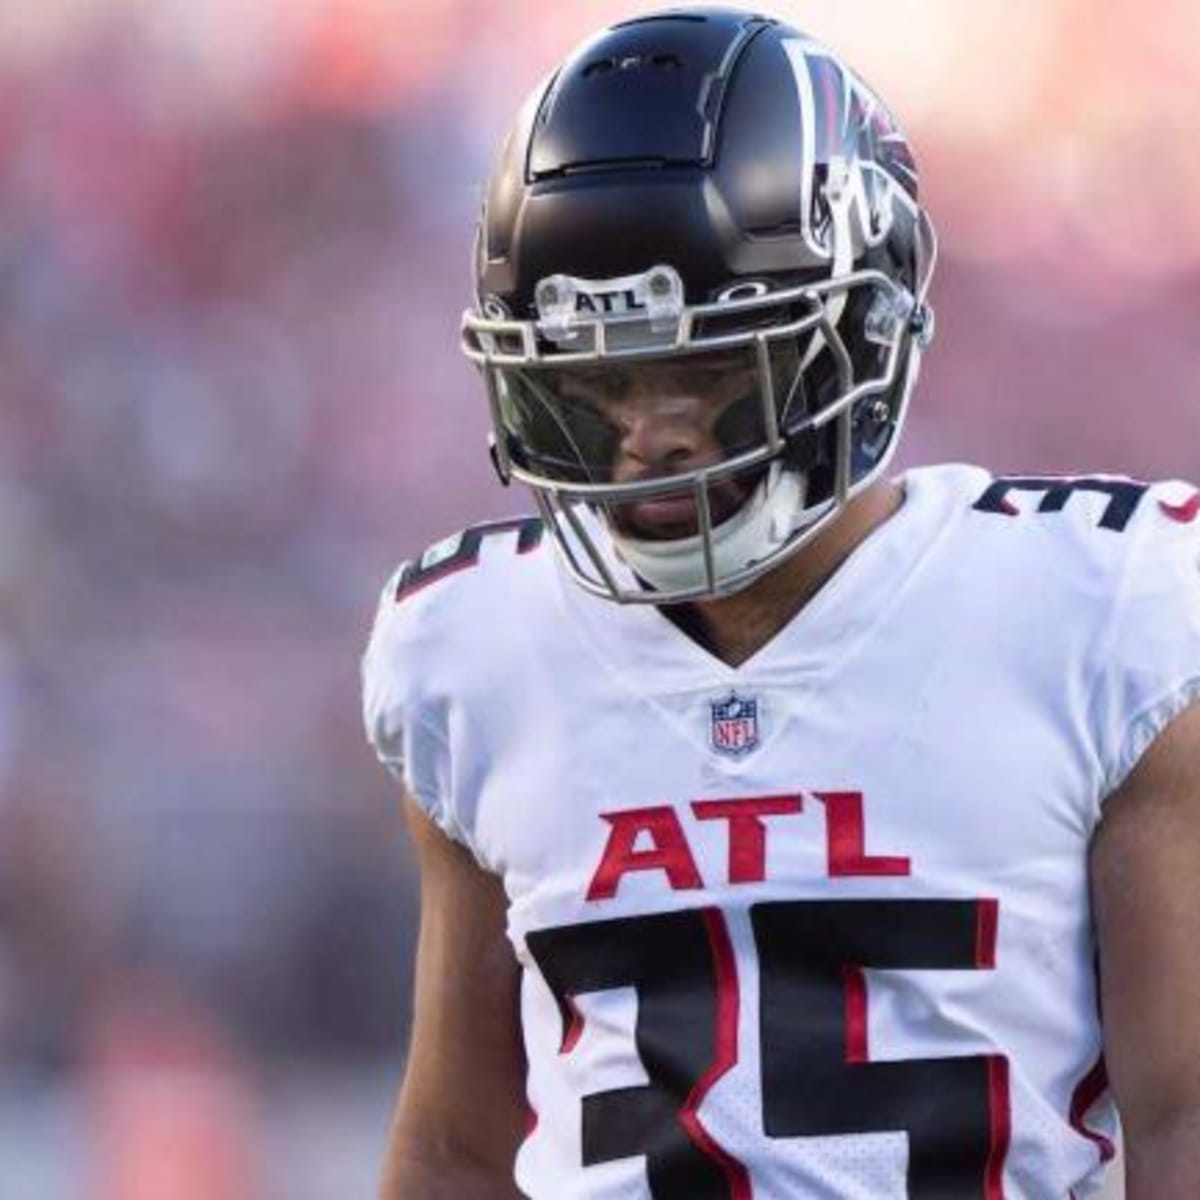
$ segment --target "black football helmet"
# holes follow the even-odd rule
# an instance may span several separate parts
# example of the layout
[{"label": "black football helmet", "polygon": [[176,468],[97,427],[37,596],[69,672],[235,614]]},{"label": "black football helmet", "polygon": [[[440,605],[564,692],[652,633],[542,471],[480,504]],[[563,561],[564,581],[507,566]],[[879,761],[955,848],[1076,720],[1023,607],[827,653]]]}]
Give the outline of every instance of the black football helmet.
[{"label": "black football helmet", "polygon": [[[529,485],[573,577],[588,590],[621,602],[671,603],[727,594],[759,578],[812,538],[855,493],[880,475],[893,452],[933,319],[926,295],[936,255],[932,223],[918,202],[917,171],[907,141],[882,102],[828,48],[770,18],[736,10],[672,10],[619,23],[585,43],[529,99],[507,139],[488,188],[477,239],[474,304],[464,315],[462,346],[486,377],[494,429],[493,456],[501,478]],[[741,372],[748,386],[719,420],[722,461],[649,479],[615,482],[611,476],[615,433],[571,388],[571,381],[670,361]],[[618,517],[622,505],[675,495],[694,499],[695,533],[670,540],[633,536]],[[712,501],[733,479],[744,498],[732,513]]]}]

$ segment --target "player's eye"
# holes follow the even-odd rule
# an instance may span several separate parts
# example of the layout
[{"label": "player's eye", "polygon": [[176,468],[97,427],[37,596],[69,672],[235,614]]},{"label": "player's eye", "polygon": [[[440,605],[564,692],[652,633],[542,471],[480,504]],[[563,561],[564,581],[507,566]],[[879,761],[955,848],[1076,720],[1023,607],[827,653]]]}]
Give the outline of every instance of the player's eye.
[{"label": "player's eye", "polygon": [[732,455],[751,450],[760,445],[764,438],[763,419],[758,387],[752,385],[745,392],[723,408],[714,424],[713,435],[722,447]]},{"label": "player's eye", "polygon": [[593,478],[607,477],[615,458],[620,437],[618,427],[601,408],[588,399],[568,396],[560,400],[559,413],[580,459]]},{"label": "player's eye", "polygon": [[618,435],[616,423],[606,414],[604,410],[590,399],[573,395],[559,397],[558,410],[563,420],[574,433],[581,445],[588,445],[601,438],[614,438]]}]

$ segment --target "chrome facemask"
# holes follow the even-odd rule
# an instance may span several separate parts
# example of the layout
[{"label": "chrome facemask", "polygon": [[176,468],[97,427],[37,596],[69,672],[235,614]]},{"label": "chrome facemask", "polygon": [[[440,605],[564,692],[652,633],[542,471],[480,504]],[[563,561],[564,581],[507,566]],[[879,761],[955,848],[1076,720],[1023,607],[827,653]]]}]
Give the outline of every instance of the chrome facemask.
[{"label": "chrome facemask", "polygon": [[[463,315],[462,346],[485,376],[493,427],[492,453],[502,480],[528,484],[572,578],[589,592],[622,603],[670,604],[728,595],[760,578],[813,538],[852,496],[880,476],[894,452],[923,350],[933,337],[933,315],[926,298],[936,256],[934,229],[922,209],[918,219],[920,276],[917,296],[878,269],[853,270],[819,282],[771,292],[762,283],[736,284],[713,303],[688,306],[678,274],[670,266],[657,266],[640,275],[600,281],[553,275],[537,284],[537,320],[512,320],[491,301]],[[743,348],[756,373],[762,437],[716,464],[661,477],[621,483],[605,481],[582,454],[574,465],[540,463],[514,437],[510,398],[523,373],[667,361]],[[622,533],[610,515],[621,506],[644,499],[691,494],[698,527],[695,535],[670,541],[636,539]],[[797,420],[780,401],[776,367],[779,349],[789,344],[801,347],[797,383],[819,353],[828,348],[836,373],[837,397]],[[815,444],[822,430],[835,426],[832,494],[810,504],[797,449]],[[880,350],[878,369],[857,379],[852,353],[838,327],[853,299],[871,291],[860,336]],[[886,440],[869,470],[854,477],[855,423],[863,412],[862,401],[888,393],[868,414]],[[712,498],[716,485],[752,477],[757,483],[741,510],[714,522]]]}]

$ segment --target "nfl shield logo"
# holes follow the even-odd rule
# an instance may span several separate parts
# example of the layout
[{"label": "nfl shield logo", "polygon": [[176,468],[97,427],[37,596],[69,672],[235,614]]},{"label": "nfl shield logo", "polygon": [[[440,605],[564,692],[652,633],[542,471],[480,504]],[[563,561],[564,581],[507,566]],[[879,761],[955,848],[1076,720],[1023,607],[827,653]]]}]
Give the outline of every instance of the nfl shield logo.
[{"label": "nfl shield logo", "polygon": [[755,749],[759,743],[758,706],[757,699],[740,697],[731,692],[726,699],[710,702],[711,716],[710,741],[713,751],[737,758]]}]

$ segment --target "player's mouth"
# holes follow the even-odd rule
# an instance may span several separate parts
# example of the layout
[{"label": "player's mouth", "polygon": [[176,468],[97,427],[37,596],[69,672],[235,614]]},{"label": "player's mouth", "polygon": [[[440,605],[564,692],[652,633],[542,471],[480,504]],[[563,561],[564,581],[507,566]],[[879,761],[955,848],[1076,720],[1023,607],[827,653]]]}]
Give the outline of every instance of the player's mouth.
[{"label": "player's mouth", "polygon": [[[613,511],[614,524],[626,535],[647,540],[677,540],[697,535],[699,531],[699,514],[694,494],[690,491],[634,501],[616,506]],[[734,480],[726,480],[710,485],[708,494],[712,523],[715,528],[733,515],[748,499],[751,489]]]}]

